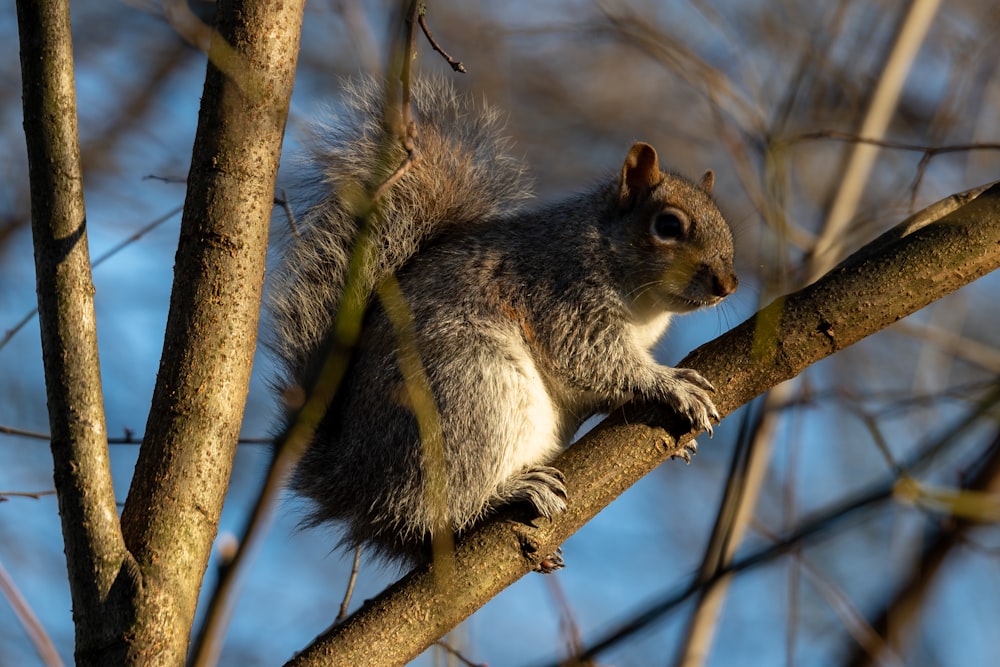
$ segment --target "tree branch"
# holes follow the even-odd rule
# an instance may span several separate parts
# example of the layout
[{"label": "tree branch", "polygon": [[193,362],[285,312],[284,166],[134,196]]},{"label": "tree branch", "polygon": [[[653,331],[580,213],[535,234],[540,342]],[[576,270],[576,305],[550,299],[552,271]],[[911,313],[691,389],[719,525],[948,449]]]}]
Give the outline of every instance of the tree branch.
[{"label": "tree branch", "polygon": [[137,663],[153,654],[161,664],[183,664],[200,587],[219,520],[243,414],[255,346],[276,173],[296,65],[304,0],[276,3],[263,0],[220,2],[217,29],[213,34],[175,266],[175,273],[162,357],[144,438],[122,519],[125,540],[147,582],[133,623],[122,639],[132,647],[129,658]]},{"label": "tree branch", "polygon": [[63,532],[76,632],[77,661],[92,651],[103,650],[114,638],[108,619],[120,619],[118,602],[134,594],[135,580],[118,576],[129,562],[117,514],[109,462],[86,223],[78,131],[69,6],[65,0],[17,1],[17,10],[22,66],[24,125],[29,162],[33,238],[40,325],[56,489]]},{"label": "tree branch", "polygon": [[[925,546],[913,564],[910,576],[884,603],[881,609],[871,615],[873,619],[870,625],[877,634],[885,639],[882,649],[886,655],[890,650],[897,655],[903,655],[908,643],[912,638],[923,602],[930,593],[946,560],[955,546],[961,545],[970,532],[979,524],[975,520],[957,519],[932,526],[925,540]],[[1000,434],[997,434],[961,488],[989,492],[995,495],[1000,492]],[[867,667],[878,664],[886,664],[883,654],[870,655],[863,646],[855,646],[851,655],[842,663],[851,667]]]},{"label": "tree branch", "polygon": [[[874,256],[864,248],[812,285],[776,301],[739,326],[690,354],[680,365],[696,369],[720,389],[715,404],[724,416],[773,386],[802,372],[806,367],[878,331],[1000,266],[1000,183],[935,222],[913,229],[907,221],[873,242],[880,252]],[[655,406],[626,405],[565,452],[554,464],[564,472],[570,495],[568,510],[551,522],[539,520],[535,528],[498,520],[483,525],[458,544],[452,578],[435,577],[431,567],[417,569],[376,597],[340,625],[330,629],[291,661],[289,665],[352,664],[388,665],[405,663],[533,567],[636,481],[672,456],[690,437],[670,410]],[[524,558],[522,548],[533,548],[536,558]]]}]

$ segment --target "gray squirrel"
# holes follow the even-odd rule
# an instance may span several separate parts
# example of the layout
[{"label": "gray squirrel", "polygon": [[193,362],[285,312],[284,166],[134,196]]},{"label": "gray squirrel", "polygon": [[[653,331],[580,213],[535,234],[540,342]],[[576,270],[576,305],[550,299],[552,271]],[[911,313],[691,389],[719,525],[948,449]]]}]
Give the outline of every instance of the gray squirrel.
[{"label": "gray squirrel", "polygon": [[[414,563],[429,558],[431,538],[446,530],[459,535],[504,505],[523,504],[534,516],[551,517],[565,509],[568,493],[561,473],[549,465],[586,419],[635,398],[670,406],[700,432],[720,420],[710,395],[714,387],[695,371],[656,364],[650,352],[674,315],[717,304],[737,289],[731,229],[711,197],[712,171],[697,183],[660,170],[656,151],[644,142],[631,146],[620,171],[586,191],[553,204],[523,210],[530,193],[521,161],[512,157],[499,112],[456,93],[445,79],[422,79],[413,83],[412,113],[420,159],[370,207],[370,193],[387,180],[406,155],[399,141],[384,127],[385,85],[373,79],[345,83],[344,110],[334,122],[318,131],[309,159],[315,172],[298,236],[290,240],[272,280],[269,305],[273,328],[269,343],[282,368],[285,387],[309,388],[322,364],[339,305],[346,298],[360,299],[367,307],[346,375],[290,481],[294,491],[313,501],[309,523],[343,522],[346,546],[372,546],[381,557]],[[411,384],[404,380],[400,360],[419,363],[433,398],[444,460],[426,455]],[[409,348],[375,290],[395,275],[409,318]],[[352,269],[351,256],[363,224],[370,242]]]}]

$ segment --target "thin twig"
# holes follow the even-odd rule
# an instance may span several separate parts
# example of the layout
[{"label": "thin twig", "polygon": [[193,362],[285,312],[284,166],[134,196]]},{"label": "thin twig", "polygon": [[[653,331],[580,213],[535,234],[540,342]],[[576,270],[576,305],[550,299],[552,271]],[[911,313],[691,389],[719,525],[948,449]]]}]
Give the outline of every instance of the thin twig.
[{"label": "thin twig", "polygon": [[457,649],[453,647],[444,640],[439,640],[434,643],[468,667],[487,667],[487,663],[476,663],[466,657]]},{"label": "thin twig", "polygon": [[353,593],[356,582],[360,564],[360,560],[362,552],[362,546],[358,545],[355,550],[351,573],[348,582],[344,597],[338,614],[334,623],[338,623],[347,617],[349,606]]},{"label": "thin twig", "polygon": [[552,598],[559,615],[560,629],[566,647],[568,664],[578,664],[577,660],[584,647],[581,637],[579,626],[574,615],[573,609],[558,577],[550,576],[545,578],[545,584]]},{"label": "thin twig", "polygon": [[[860,134],[864,136],[883,137],[896,110],[903,85],[940,4],[940,0],[916,0],[907,9],[901,21],[898,33],[883,68],[860,128]],[[844,169],[842,179],[809,261],[809,280],[816,279],[839,261],[846,245],[849,227],[873,169],[878,152],[873,145],[855,145]]]},{"label": "thin twig", "polygon": [[155,174],[148,174],[140,180],[154,180],[169,184],[187,184],[187,178],[183,177],[179,178],[175,177],[163,176]]},{"label": "thin twig", "polygon": [[281,199],[275,198],[275,203],[281,206],[285,213],[288,225],[295,239],[302,239],[296,222],[294,213],[284,189],[281,189]]},{"label": "thin twig", "polygon": [[[406,156],[399,166],[375,191],[372,195],[373,204],[381,198],[390,187],[401,179],[413,166],[419,158],[416,146],[417,130],[412,118],[411,95],[411,66],[415,51],[415,28],[418,9],[426,10],[425,4],[412,0],[405,19],[406,28],[403,53],[399,79],[401,87],[401,97],[398,109],[399,123],[396,127],[402,147],[406,152]],[[390,106],[387,110],[387,114],[391,114],[394,110]],[[395,126],[387,122],[386,127]]]},{"label": "thin twig", "polygon": [[433,49],[441,55],[452,68],[455,71],[461,73],[467,73],[467,69],[462,62],[455,59],[442,48],[434,38],[426,22],[426,6],[422,5],[418,14],[418,23]]},{"label": "thin twig", "polygon": [[[173,217],[182,211],[183,206],[178,206],[138,230],[121,242],[102,254],[92,262],[91,269],[95,269],[104,262],[133,243],[139,240],[146,234]],[[25,326],[37,315],[38,309],[34,308],[10,329],[6,331],[0,342],[0,350]]]},{"label": "thin twig", "polygon": [[24,628],[42,661],[46,667],[61,667],[63,663],[53,643],[31,608],[6,570],[0,565],[0,590],[9,602],[16,616]]},{"label": "thin twig", "polygon": [[411,79],[411,67],[415,54],[415,24],[418,11],[426,11],[426,5],[416,0],[412,0],[404,22],[406,27],[403,54],[400,73],[401,93],[401,106],[399,110],[404,129],[411,121],[411,89],[410,85]]},{"label": "thin twig", "polygon": [[951,144],[937,146],[885,140],[873,137],[862,136],[846,132],[829,130],[804,133],[796,136],[786,143],[790,145],[806,141],[823,140],[823,139],[864,144],[887,149],[923,153],[918,163],[914,179],[910,186],[911,194],[911,207],[915,206],[916,193],[922,181],[931,160],[940,155],[961,152],[968,152],[980,150],[1000,150],[1000,143],[990,142],[983,142]]},{"label": "thin twig", "polygon": [[56,491],[53,489],[49,490],[36,492],[10,491],[0,491],[0,500],[7,500],[8,497],[20,497],[29,498],[37,500],[46,496],[55,495]]},{"label": "thin twig", "polygon": [[889,149],[923,153],[932,155],[979,150],[1000,150],[1000,143],[984,142],[942,145],[938,146],[895,141],[863,136],[847,132],[829,130],[804,133],[798,135],[789,140],[788,145],[806,141],[827,140],[861,143]]},{"label": "thin twig", "polygon": [[0,434],[17,436],[41,440],[49,441],[51,438],[49,434],[45,433],[30,431],[13,427],[0,425]]},{"label": "thin twig", "polygon": [[374,202],[381,198],[389,188],[401,179],[412,167],[416,160],[413,150],[408,150],[407,155],[403,161],[393,174],[382,183],[372,195],[372,201]]},{"label": "thin twig", "polygon": [[[47,433],[37,432],[8,426],[0,425],[0,435],[7,435],[30,438],[40,440],[51,441],[51,436]],[[142,436],[138,435],[130,429],[126,428],[124,437],[107,438],[107,444],[112,445],[140,445],[143,439]],[[239,439],[238,443],[242,445],[269,445],[273,443],[274,439],[270,437],[245,437]]]}]

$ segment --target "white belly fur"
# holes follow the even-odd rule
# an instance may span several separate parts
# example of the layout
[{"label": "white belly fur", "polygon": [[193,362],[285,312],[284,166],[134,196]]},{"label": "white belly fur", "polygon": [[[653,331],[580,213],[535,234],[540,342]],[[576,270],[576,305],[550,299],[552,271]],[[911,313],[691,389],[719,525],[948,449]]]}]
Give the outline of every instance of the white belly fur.
[{"label": "white belly fur", "polygon": [[505,434],[506,446],[500,472],[501,479],[505,479],[527,467],[549,463],[563,448],[564,417],[548,391],[542,376],[527,349],[519,346],[508,350],[507,359],[510,376],[504,384],[509,384],[509,388],[518,398],[515,411],[511,414]]}]

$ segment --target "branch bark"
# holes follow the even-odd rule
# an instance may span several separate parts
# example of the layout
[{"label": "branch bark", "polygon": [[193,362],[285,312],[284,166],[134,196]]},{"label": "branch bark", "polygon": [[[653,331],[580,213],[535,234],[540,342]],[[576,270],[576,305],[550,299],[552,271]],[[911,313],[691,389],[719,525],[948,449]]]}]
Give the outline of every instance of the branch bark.
[{"label": "branch bark", "polygon": [[198,596],[227,488],[245,403],[255,345],[276,173],[297,58],[304,0],[276,3],[263,0],[220,2],[217,30],[213,34],[175,266],[175,275],[161,362],[144,439],[122,518],[125,542],[138,564],[143,582],[133,623],[121,637],[129,647],[129,664],[183,664]]},{"label": "branch bark", "polygon": [[[776,384],[795,376],[808,367],[1000,267],[1000,184],[994,184],[978,197],[933,222],[913,225],[909,219],[850,257],[810,286],[777,300],[739,326],[691,353],[680,365],[696,369],[720,389],[715,401],[721,415],[727,415]],[[434,565],[415,570],[374,599],[341,624],[330,629],[287,664],[296,666],[338,664],[393,665],[407,662],[538,563],[632,484],[669,458],[691,437],[668,410],[654,406],[626,405],[565,452],[554,464],[564,472],[571,495],[568,510],[551,522],[540,520],[534,528],[500,520],[487,523],[459,543],[449,578],[435,576]],[[532,557],[524,557],[524,545],[534,552]]]},{"label": "branch bark", "polygon": [[120,621],[134,586],[131,578],[119,575],[133,571],[119,525],[110,469],[98,351],[93,283],[91,278],[78,131],[69,6],[65,0],[17,1],[17,12],[22,66],[24,127],[28,151],[33,236],[39,316],[54,469],[73,606],[78,661],[114,642],[114,621]]}]

